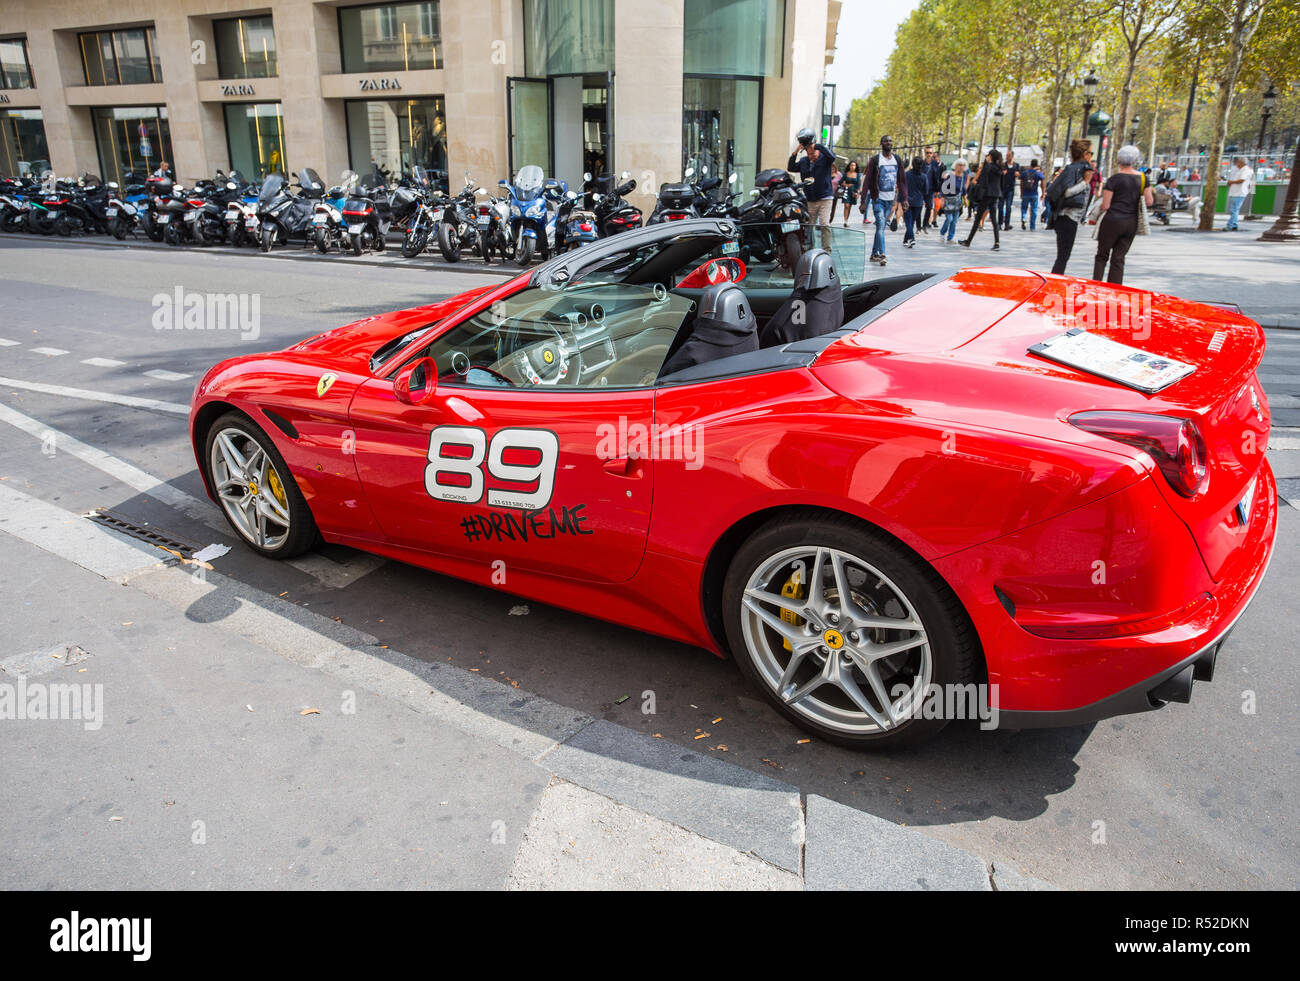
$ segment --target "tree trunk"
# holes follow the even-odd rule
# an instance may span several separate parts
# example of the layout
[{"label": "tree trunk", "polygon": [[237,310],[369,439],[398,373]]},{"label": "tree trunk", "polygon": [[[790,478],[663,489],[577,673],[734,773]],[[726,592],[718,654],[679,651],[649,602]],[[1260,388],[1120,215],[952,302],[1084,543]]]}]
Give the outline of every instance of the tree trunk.
[{"label": "tree trunk", "polygon": [[1155,167],[1156,163],[1155,159],[1157,142],[1157,134],[1159,118],[1160,102],[1158,97],[1156,104],[1153,110],[1150,147],[1147,163],[1150,167]]},{"label": "tree trunk", "polygon": [[1110,174],[1114,171],[1113,162],[1116,149],[1117,138],[1122,143],[1127,130],[1129,110],[1138,52],[1131,47],[1129,48],[1127,67],[1123,85],[1121,91],[1121,100],[1118,117],[1112,125],[1112,137],[1109,141],[1105,161],[1105,173]]},{"label": "tree trunk", "polygon": [[1057,134],[1061,104],[1063,96],[1063,81],[1058,79],[1049,108],[1049,135],[1048,146],[1044,148],[1046,159],[1042,162],[1045,173],[1050,174],[1050,168],[1055,157]]},{"label": "tree trunk", "polygon": [[[1259,237],[1261,241],[1295,242],[1300,240],[1300,166],[1293,166],[1285,201],[1278,218],[1272,226]],[[1296,162],[1300,162],[1300,140],[1297,144]]]},{"label": "tree trunk", "polygon": [[1259,21],[1259,15],[1254,16],[1254,25],[1247,25],[1245,8],[1249,0],[1237,0],[1229,42],[1229,60],[1221,77],[1215,125],[1215,133],[1206,167],[1202,211],[1198,228],[1202,231],[1213,231],[1222,159],[1225,145],[1234,90],[1241,70],[1245,49]]},{"label": "tree trunk", "polygon": [[961,117],[960,133],[956,152],[959,154],[964,154],[967,119],[967,109],[963,107]]},{"label": "tree trunk", "polygon": [[1022,88],[1022,82],[1018,79],[1015,94],[1013,101],[1013,107],[1007,137],[1007,144],[1008,152],[1011,152],[1014,145],[1014,138],[1018,121],[1018,114]]},{"label": "tree trunk", "polygon": [[986,134],[991,101],[991,97],[986,97],[980,124],[979,139],[979,147],[977,159],[977,164],[982,161],[987,152],[985,144],[985,138]]}]

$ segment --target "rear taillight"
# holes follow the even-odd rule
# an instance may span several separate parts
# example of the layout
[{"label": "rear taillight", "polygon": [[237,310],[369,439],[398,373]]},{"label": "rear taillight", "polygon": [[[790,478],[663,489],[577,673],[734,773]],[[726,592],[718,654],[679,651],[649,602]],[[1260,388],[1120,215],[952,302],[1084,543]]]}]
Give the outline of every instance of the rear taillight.
[{"label": "rear taillight", "polygon": [[671,212],[666,214],[666,220],[671,221],[682,220],[687,217],[685,213]]},{"label": "rear taillight", "polygon": [[373,209],[370,206],[362,210],[344,210],[342,213],[347,215],[362,216],[370,214]]},{"label": "rear taillight", "polygon": [[589,232],[593,230],[593,226],[589,223],[580,223],[579,227],[582,232]]},{"label": "rear taillight", "polygon": [[1072,414],[1068,420],[1075,426],[1090,432],[1131,445],[1147,453],[1161,470],[1171,487],[1184,497],[1193,497],[1203,491],[1208,479],[1207,455],[1204,441],[1197,426],[1191,419],[1140,412],[1104,411],[1089,411]]},{"label": "rear taillight", "polygon": [[205,203],[202,199],[188,199],[187,204],[192,207],[198,208],[199,207],[203,207]]}]

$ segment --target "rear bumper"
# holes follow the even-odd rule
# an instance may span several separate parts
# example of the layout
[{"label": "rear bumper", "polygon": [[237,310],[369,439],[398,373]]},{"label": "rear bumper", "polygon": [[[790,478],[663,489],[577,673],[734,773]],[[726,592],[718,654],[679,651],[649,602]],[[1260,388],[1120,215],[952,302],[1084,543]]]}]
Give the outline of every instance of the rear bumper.
[{"label": "rear bumper", "polygon": [[[1224,641],[1256,594],[1272,557],[1279,499],[1271,469],[1266,460],[1261,464],[1248,537],[1224,569],[1229,573],[1216,583],[1210,578],[1189,532],[1165,505],[1151,503],[1152,488],[1139,486],[1059,519],[936,562],[936,566],[958,593],[973,621],[985,651],[991,703],[997,708],[999,728],[1019,728],[1074,725],[1157,708],[1171,700],[1188,701],[1192,680],[1208,680]],[[1091,638],[1046,636],[1025,622],[1059,598],[1058,606],[1091,615],[1106,602],[1112,611],[1118,600],[1132,601],[1130,618],[1141,626],[1146,610],[1157,620],[1148,632]],[[1028,582],[1040,588],[1035,596],[1022,589],[1019,600],[1005,607],[997,600],[994,586]],[[1111,577],[1099,586],[1082,577],[1099,555]],[[1106,535],[1130,560],[1121,577],[1120,555],[1107,555],[1098,543]],[[1191,596],[1197,602],[1171,621],[1155,616],[1163,610],[1178,610]],[[1126,527],[1130,534],[1115,536],[1116,529]]]}]

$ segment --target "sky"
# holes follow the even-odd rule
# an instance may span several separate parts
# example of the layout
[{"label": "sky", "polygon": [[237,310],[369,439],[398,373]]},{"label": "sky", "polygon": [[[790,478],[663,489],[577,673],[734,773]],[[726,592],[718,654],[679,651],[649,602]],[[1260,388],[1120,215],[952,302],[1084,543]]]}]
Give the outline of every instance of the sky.
[{"label": "sky", "polygon": [[836,111],[842,115],[846,112],[853,98],[860,97],[875,83],[883,80],[889,56],[894,46],[894,37],[897,27],[919,4],[921,0],[844,0],[838,26],[835,61],[827,70],[826,81],[836,84]]}]

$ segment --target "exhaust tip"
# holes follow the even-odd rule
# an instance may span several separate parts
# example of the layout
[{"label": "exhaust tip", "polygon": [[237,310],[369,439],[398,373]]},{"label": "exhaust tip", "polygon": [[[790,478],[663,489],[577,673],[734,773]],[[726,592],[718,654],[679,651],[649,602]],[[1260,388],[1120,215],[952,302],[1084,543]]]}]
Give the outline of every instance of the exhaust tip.
[{"label": "exhaust tip", "polygon": [[1194,682],[1195,666],[1192,663],[1148,692],[1148,697],[1152,704],[1157,707],[1169,702],[1189,703]]}]

